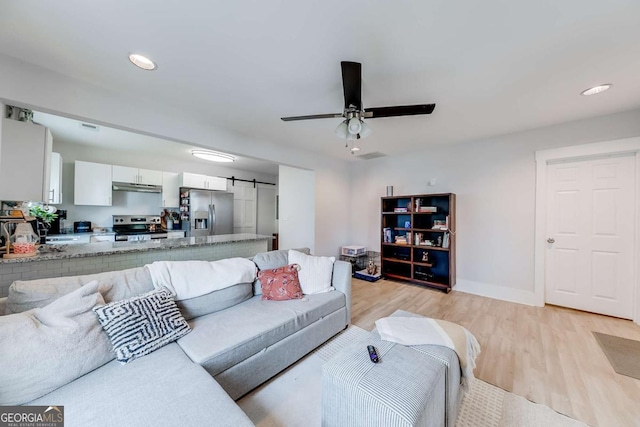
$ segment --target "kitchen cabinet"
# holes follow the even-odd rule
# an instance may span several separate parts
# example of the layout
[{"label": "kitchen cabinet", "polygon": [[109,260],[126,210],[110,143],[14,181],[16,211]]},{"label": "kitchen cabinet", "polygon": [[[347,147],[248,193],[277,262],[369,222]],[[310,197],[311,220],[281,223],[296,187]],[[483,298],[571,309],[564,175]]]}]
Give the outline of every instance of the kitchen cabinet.
[{"label": "kitchen cabinet", "polygon": [[65,235],[47,236],[46,241],[47,244],[55,244],[59,245],[63,244],[67,245],[91,243],[91,234],[67,234]]},{"label": "kitchen cabinet", "polygon": [[227,182],[226,178],[215,177],[198,174],[183,172],[180,176],[180,187],[211,190],[227,191]]},{"label": "kitchen cabinet", "polygon": [[179,207],[180,203],[180,178],[178,173],[166,172],[162,172],[162,208],[175,208]]},{"label": "kitchen cabinet", "polygon": [[50,168],[49,191],[48,197],[49,195],[48,204],[62,204],[62,158],[60,154],[61,153],[53,152],[51,154]]},{"label": "kitchen cabinet", "polygon": [[103,242],[103,241],[110,242],[115,242],[115,234],[98,234],[96,235],[91,235],[90,238],[90,243]]},{"label": "kitchen cabinet", "polygon": [[162,185],[162,171],[143,169],[113,165],[112,168],[112,182],[119,182],[140,184],[151,185]]},{"label": "kitchen cabinet", "polygon": [[168,239],[179,238],[184,238],[185,236],[185,231],[167,231],[167,237]]},{"label": "kitchen cabinet", "polygon": [[0,142],[0,200],[17,201],[34,201],[47,202],[49,198],[50,160],[52,149],[52,138],[49,129],[43,126],[28,122],[24,122],[8,119],[2,119],[2,130]]},{"label": "kitchen cabinet", "polygon": [[74,192],[74,205],[112,206],[112,165],[80,161],[75,161]]}]

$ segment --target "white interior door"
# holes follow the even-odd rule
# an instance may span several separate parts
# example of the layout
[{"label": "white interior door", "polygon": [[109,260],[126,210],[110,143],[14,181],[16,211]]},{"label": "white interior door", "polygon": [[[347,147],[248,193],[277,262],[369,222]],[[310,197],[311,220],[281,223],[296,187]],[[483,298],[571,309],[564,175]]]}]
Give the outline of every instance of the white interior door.
[{"label": "white interior door", "polygon": [[629,319],[633,317],[633,299],[635,250],[634,246],[635,230],[635,154],[559,162],[547,164],[547,243],[545,271],[545,302],[552,304]]}]

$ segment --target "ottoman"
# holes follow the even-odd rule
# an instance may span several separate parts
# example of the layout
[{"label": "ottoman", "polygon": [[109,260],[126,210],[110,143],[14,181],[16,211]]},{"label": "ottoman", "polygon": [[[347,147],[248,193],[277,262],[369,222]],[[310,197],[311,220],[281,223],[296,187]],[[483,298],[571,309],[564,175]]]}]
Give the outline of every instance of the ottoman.
[{"label": "ottoman", "polygon": [[[322,384],[322,426],[328,427],[375,426],[444,426],[448,423],[446,419],[445,384],[446,366],[427,354],[412,348],[381,340],[377,333],[371,333],[369,338],[353,344],[341,352],[324,365]],[[381,362],[375,364],[371,362],[366,348],[368,344],[375,345]]]}]

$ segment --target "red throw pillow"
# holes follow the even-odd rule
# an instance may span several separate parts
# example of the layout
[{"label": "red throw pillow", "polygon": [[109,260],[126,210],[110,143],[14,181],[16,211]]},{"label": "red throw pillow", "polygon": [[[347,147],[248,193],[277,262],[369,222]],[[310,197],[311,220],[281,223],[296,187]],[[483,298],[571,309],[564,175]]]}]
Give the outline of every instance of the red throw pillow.
[{"label": "red throw pillow", "polygon": [[261,282],[262,294],[262,300],[274,300],[278,301],[304,298],[298,277],[298,271],[299,267],[296,263],[282,267],[268,270],[262,270],[258,272],[258,278]]}]

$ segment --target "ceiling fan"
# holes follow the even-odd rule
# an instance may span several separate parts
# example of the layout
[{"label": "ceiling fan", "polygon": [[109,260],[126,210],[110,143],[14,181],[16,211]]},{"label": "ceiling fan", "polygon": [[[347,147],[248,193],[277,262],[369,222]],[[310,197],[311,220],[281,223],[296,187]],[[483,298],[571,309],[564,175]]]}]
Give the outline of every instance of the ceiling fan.
[{"label": "ceiling fan", "polygon": [[282,121],[292,121],[329,118],[345,118],[336,129],[336,134],[341,138],[346,139],[346,147],[352,142],[351,154],[360,149],[353,142],[365,137],[371,133],[369,126],[364,122],[365,118],[393,117],[415,115],[432,114],[436,104],[426,104],[369,108],[365,110],[362,105],[361,92],[361,63],[346,61],[341,61],[345,107],[343,113],[282,117]]}]

